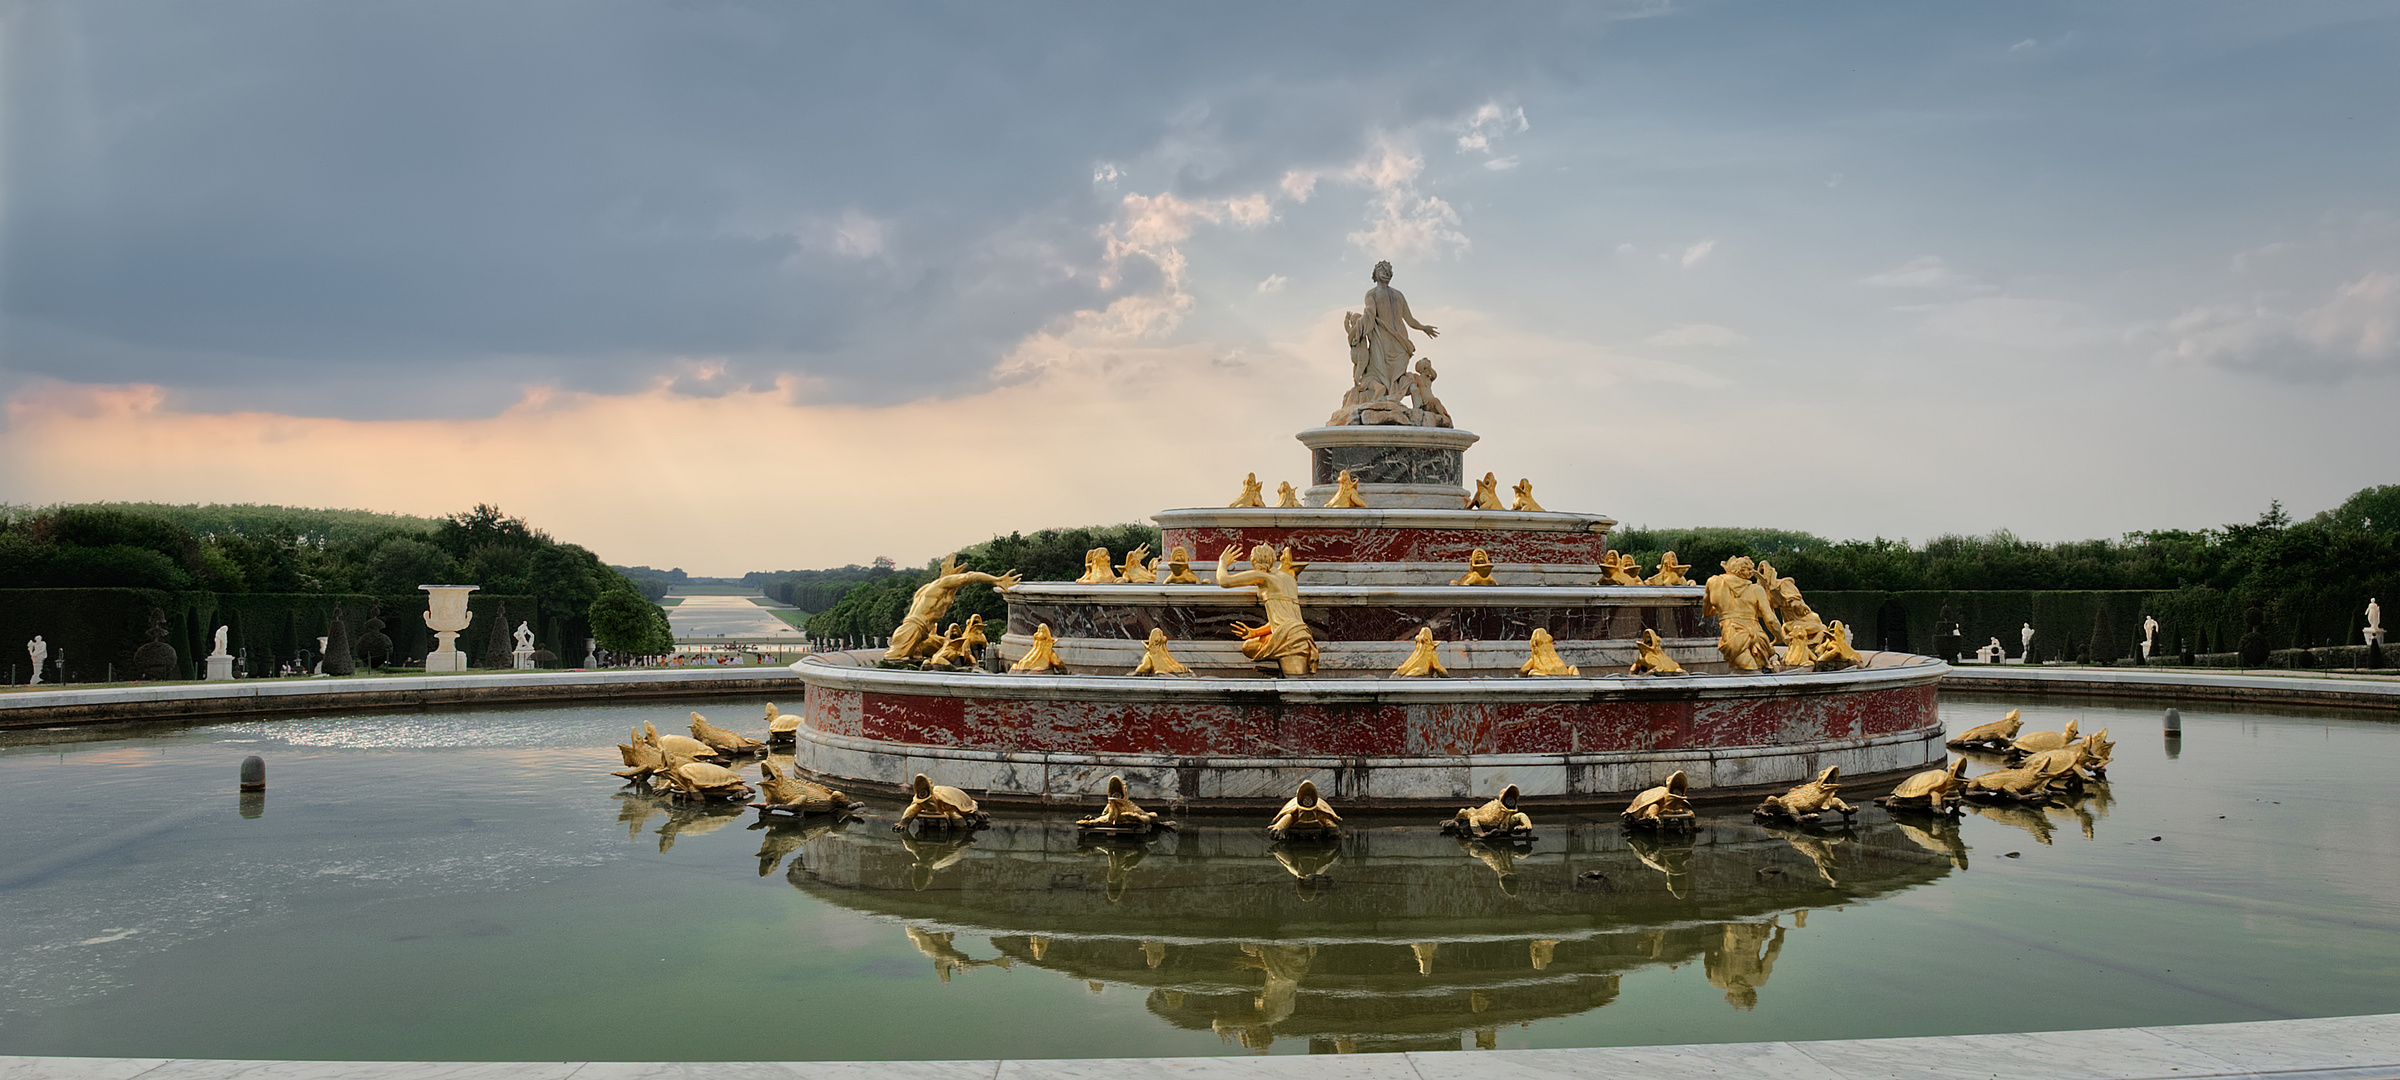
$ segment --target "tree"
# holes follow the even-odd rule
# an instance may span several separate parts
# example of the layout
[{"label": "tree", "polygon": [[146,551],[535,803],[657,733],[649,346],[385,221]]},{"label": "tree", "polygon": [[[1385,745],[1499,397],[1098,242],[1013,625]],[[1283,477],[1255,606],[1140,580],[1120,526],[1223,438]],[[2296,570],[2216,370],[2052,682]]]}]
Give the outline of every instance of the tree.
[{"label": "tree", "polygon": [[598,647],[633,656],[658,656],[673,652],[673,635],[664,611],[630,588],[621,587],[602,592],[591,604],[587,615]]},{"label": "tree", "polygon": [[358,637],[357,652],[364,657],[371,668],[381,668],[395,644],[383,631],[385,623],[381,616],[380,601],[373,601],[369,618],[362,624],[366,632]]},{"label": "tree", "polygon": [[512,629],[509,625],[505,606],[503,602],[496,606],[492,616],[487,642],[478,666],[489,669],[506,669],[514,667]]},{"label": "tree", "polygon": [[355,674],[355,648],[340,605],[334,607],[330,621],[322,671],[329,675],[344,676]]}]

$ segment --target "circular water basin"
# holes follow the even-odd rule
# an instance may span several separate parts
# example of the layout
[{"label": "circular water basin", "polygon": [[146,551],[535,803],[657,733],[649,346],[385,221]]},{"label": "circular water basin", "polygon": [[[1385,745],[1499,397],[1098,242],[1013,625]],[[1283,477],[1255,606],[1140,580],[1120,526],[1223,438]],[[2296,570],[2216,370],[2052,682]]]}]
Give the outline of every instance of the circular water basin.
[{"label": "circular water basin", "polygon": [[[1538,842],[1517,848],[1462,844],[1421,818],[1356,818],[1337,847],[1276,847],[1244,819],[1196,819],[1147,845],[1082,843],[1067,817],[1005,816],[964,843],[895,833],[893,803],[845,825],[759,825],[748,811],[686,809],[621,788],[613,743],[643,719],[680,731],[684,705],[483,710],[5,734],[0,758],[0,1054],[303,1059],[758,1060],[1123,1056],[1541,1047],[1894,1036],[2268,1019],[2400,1011],[2400,811],[2391,800],[2400,726],[2365,714],[2186,710],[2179,745],[2164,741],[2154,706],[2025,704],[2027,728],[2108,727],[2119,743],[2107,788],[2057,807],[1971,813],[1951,828],[1863,809],[1848,827],[1763,828],[1738,809],[1708,810],[1690,843],[1627,836],[1609,816],[1542,815]],[[1941,714],[1952,732],[1999,716],[2011,700],[1946,695]],[[737,731],[759,728],[757,702],[692,705]],[[270,790],[247,800],[234,789],[239,760],[265,757]]]}]

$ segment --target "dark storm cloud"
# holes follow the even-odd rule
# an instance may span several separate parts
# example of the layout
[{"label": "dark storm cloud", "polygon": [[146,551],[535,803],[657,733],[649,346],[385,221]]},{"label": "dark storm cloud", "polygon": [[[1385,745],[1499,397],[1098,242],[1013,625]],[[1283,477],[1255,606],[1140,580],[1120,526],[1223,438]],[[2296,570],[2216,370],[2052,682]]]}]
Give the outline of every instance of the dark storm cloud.
[{"label": "dark storm cloud", "polygon": [[1207,194],[1271,185],[1290,160],[1351,156],[1376,127],[1459,109],[1580,57],[1607,18],[1578,9],[1514,8],[1505,26],[1453,9],[1412,13],[1387,7],[1027,8],[991,5],[637,5],[370,3],[26,4],[5,9],[5,233],[0,235],[0,340],[9,370],[83,382],[162,382],[199,404],[352,415],[490,412],[526,382],[611,392],[668,375],[675,357],[725,359],[730,386],[801,372],[856,400],[887,400],[971,386],[1017,339],[1071,311],[1107,302],[1092,273],[1120,191],[1091,181],[1098,162],[1144,161],[1125,189]]}]

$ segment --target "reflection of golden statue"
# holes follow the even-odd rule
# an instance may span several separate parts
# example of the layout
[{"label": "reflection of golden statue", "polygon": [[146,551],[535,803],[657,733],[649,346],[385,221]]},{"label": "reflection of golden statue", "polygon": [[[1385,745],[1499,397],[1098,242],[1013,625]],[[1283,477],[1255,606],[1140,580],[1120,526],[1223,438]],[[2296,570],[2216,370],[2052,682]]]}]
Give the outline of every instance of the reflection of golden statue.
[{"label": "reflection of golden statue", "polygon": [[1153,583],[1157,579],[1152,564],[1146,564],[1150,550],[1147,544],[1138,546],[1127,553],[1118,579],[1126,583]]},{"label": "reflection of golden statue", "polygon": [[1449,672],[1438,657],[1437,648],[1431,627],[1420,627],[1415,637],[1413,651],[1393,672],[1394,677],[1420,677],[1433,676],[1448,677]]},{"label": "reflection of golden statue", "polygon": [[1798,785],[1780,796],[1769,796],[1753,812],[1755,817],[1813,823],[1826,813],[1838,813],[1847,821],[1856,811],[1837,796],[1840,789],[1838,766],[1827,766],[1814,780]]},{"label": "reflection of golden statue", "polygon": [[[1671,837],[1658,833],[1635,831],[1626,836],[1627,847],[1641,862],[1663,874],[1668,892],[1677,899],[1686,898],[1689,886],[1689,866],[1693,853],[1693,837],[1690,832]],[[1652,959],[1661,958],[1665,930],[1652,930],[1649,953]]]},{"label": "reflection of golden statue", "polygon": [[1682,674],[1686,671],[1666,653],[1662,640],[1653,628],[1643,628],[1636,640],[1636,658],[1629,672],[1636,675],[1651,674],[1661,675]]},{"label": "reflection of golden statue", "polygon": [[1535,501],[1530,478],[1521,478],[1513,488],[1514,497],[1509,507],[1511,511],[1526,512],[1543,512],[1544,508]]},{"label": "reflection of golden statue", "polygon": [[1243,655],[1254,661],[1275,660],[1284,676],[1315,674],[1319,653],[1318,646],[1302,618],[1296,576],[1275,566],[1276,552],[1271,546],[1262,544],[1252,549],[1249,570],[1235,571],[1236,548],[1228,546],[1221,553],[1214,581],[1225,588],[1254,587],[1265,611],[1266,625],[1253,628],[1237,621],[1232,628],[1242,636]]},{"label": "reflection of golden statue", "polygon": [[1605,553],[1601,564],[1605,573],[1600,585],[1638,586],[1643,584],[1640,563],[1628,554],[1612,550]]},{"label": "reflection of golden statue", "polygon": [[1887,810],[1918,810],[1939,812],[1958,803],[1963,784],[1962,778],[1968,759],[1961,757],[1954,760],[1945,768],[1928,770],[1917,773],[1903,780],[1888,797],[1875,801]]},{"label": "reflection of golden statue", "polygon": [[[1101,834],[1084,839],[1075,850],[1077,854],[1101,854],[1108,862],[1104,880],[1104,896],[1111,905],[1121,902],[1129,884],[1132,870],[1145,860],[1149,852],[1146,842],[1123,838],[1128,834],[1136,831],[1136,827],[1086,826]],[[1147,827],[1138,827],[1140,831],[1147,831]]]},{"label": "reflection of golden statue", "polygon": [[1107,547],[1096,547],[1087,551],[1085,558],[1085,572],[1077,579],[1077,583],[1118,583],[1120,579],[1115,572],[1111,555]]},{"label": "reflection of golden statue", "polygon": [[1320,797],[1313,781],[1302,781],[1294,797],[1287,801],[1268,828],[1269,836],[1274,839],[1320,837],[1337,835],[1341,819],[1331,806]]},{"label": "reflection of golden statue", "polygon": [[1109,827],[1113,828],[1132,827],[1145,829],[1157,822],[1158,814],[1143,810],[1129,799],[1127,787],[1121,776],[1112,775],[1107,784],[1106,802],[1101,811],[1094,816],[1077,820],[1076,825],[1087,827]]},{"label": "reflection of golden statue", "polygon": [[1477,586],[1486,586],[1497,585],[1492,575],[1493,563],[1485,549],[1477,548],[1471,552],[1466,573],[1461,578],[1451,581],[1450,585]]},{"label": "reflection of golden statue", "polygon": [[1531,818],[1517,807],[1521,789],[1511,783],[1496,797],[1477,807],[1460,809],[1444,826],[1444,832],[1453,832],[1482,840],[1497,835],[1520,837],[1532,835],[1533,825]]},{"label": "reflection of golden statue", "polygon": [[1351,471],[1346,469],[1341,471],[1337,479],[1337,493],[1324,505],[1328,508],[1365,508],[1369,506],[1359,491],[1358,484]]},{"label": "reflection of golden statue", "polygon": [[1045,673],[1064,670],[1065,666],[1055,651],[1055,639],[1048,625],[1044,623],[1038,626],[1027,653],[1008,669],[1013,673]]},{"label": "reflection of golden statue", "polygon": [[1850,645],[1847,628],[1841,620],[1833,620],[1826,625],[1824,634],[1815,647],[1815,669],[1821,671],[1837,670],[1856,666],[1863,662],[1861,655]]},{"label": "reflection of golden statue", "polygon": [[1240,495],[1230,504],[1228,508],[1256,508],[1265,506],[1260,483],[1254,472],[1245,475]]},{"label": "reflection of golden statue", "polygon": [[1476,482],[1475,491],[1470,500],[1468,508],[1482,510],[1501,510],[1505,508],[1497,496],[1497,475],[1488,471],[1485,476]]},{"label": "reflection of golden statue", "polygon": [[895,824],[895,828],[905,828],[910,822],[943,827],[963,827],[980,826],[989,816],[980,810],[976,800],[958,788],[933,784],[925,774],[918,773],[911,783],[911,801]]},{"label": "reflection of golden statue", "polygon": [[1947,858],[1956,869],[1967,869],[1969,861],[1966,847],[1960,835],[1957,823],[1947,816],[1915,818],[1895,817],[1894,823],[1908,840],[1926,850]]},{"label": "reflection of golden statue", "polygon": [[955,932],[932,932],[911,926],[903,928],[908,940],[920,953],[933,960],[940,982],[948,983],[954,971],[986,966],[996,966],[1005,969],[1013,967],[1013,959],[1004,954],[991,960],[975,960],[952,944]]},{"label": "reflection of golden statue", "polygon": [[1279,482],[1276,506],[1280,508],[1301,508],[1303,504],[1300,500],[1298,492],[1289,481]]},{"label": "reflection of golden statue", "polygon": [[1696,814],[1691,810],[1688,795],[1689,779],[1683,771],[1675,770],[1662,785],[1642,791],[1620,815],[1624,823],[1639,828],[1665,830],[1689,830],[1696,827]]},{"label": "reflection of golden statue", "polygon": [[1262,988],[1252,1001],[1252,1015],[1220,1015],[1211,1020],[1211,1029],[1222,1038],[1232,1035],[1247,1050],[1266,1050],[1273,1044],[1273,1026],[1290,1018],[1297,1009],[1297,992],[1301,978],[1307,974],[1317,950],[1316,946],[1255,944],[1244,943],[1239,946],[1243,956],[1234,958],[1235,966],[1260,969],[1265,976]]},{"label": "reflection of golden statue", "polygon": [[1757,1005],[1758,990],[1769,978],[1784,939],[1785,929],[1772,920],[1765,924],[1733,923],[1722,924],[1720,944],[1704,953],[1704,974],[1710,984],[1724,991],[1726,1000],[1738,1010],[1750,1010]]},{"label": "reflection of golden statue", "polygon": [[1188,549],[1180,544],[1171,548],[1166,563],[1168,574],[1163,580],[1163,584],[1201,584],[1191,570]]},{"label": "reflection of golden statue", "polygon": [[960,570],[956,555],[944,558],[940,574],[916,591],[911,600],[907,614],[892,634],[885,660],[899,662],[931,654],[939,644],[932,639],[940,618],[954,603],[957,593],[969,583],[988,583],[1003,591],[1014,587],[1022,579],[1014,570],[1000,575]]},{"label": "reflection of golden statue", "polygon": [[1977,749],[2004,750],[2013,742],[2021,729],[2020,710],[2010,709],[2002,719],[1969,728],[1947,742],[1948,746],[1955,749]]},{"label": "reflection of golden statue", "polygon": [[1719,651],[1734,672],[1754,672],[1764,669],[1773,659],[1773,636],[1780,633],[1780,624],[1770,606],[1764,589],[1753,580],[1754,567],[1749,557],[1737,555],[1723,562],[1724,572],[1709,579],[1705,587],[1703,615],[1718,618],[1720,627]]},{"label": "reflection of golden statue", "polygon": [[1662,554],[1658,571],[1642,583],[1651,586],[1684,586],[1692,584],[1683,572],[1692,568],[1678,562],[1675,551],[1670,550]]},{"label": "reflection of golden statue", "polygon": [[1534,970],[1543,971],[1554,961],[1556,948],[1560,941],[1552,939],[1534,939],[1529,944],[1530,963]]},{"label": "reflection of golden statue", "polygon": [[1519,675],[1532,676],[1579,676],[1579,671],[1575,666],[1567,664],[1556,650],[1553,637],[1546,628],[1535,628],[1532,633],[1529,645],[1529,657],[1518,669]]},{"label": "reflection of golden statue", "polygon": [[1130,674],[1136,676],[1156,675],[1187,676],[1194,674],[1189,668],[1171,655],[1167,649],[1168,639],[1163,629],[1154,627],[1150,631],[1145,643],[1142,657]]},{"label": "reflection of golden statue", "polygon": [[[1503,893],[1512,896],[1518,895],[1520,886],[1514,860],[1516,854],[1529,852],[1530,848],[1522,848],[1510,840],[1511,834],[1504,830],[1492,832],[1492,843],[1474,839],[1462,832],[1458,834],[1458,841],[1463,851],[1484,864],[1493,871]],[[1451,823],[1445,822],[1445,831],[1449,832]],[[1521,835],[1526,839],[1531,839],[1529,831]]]}]

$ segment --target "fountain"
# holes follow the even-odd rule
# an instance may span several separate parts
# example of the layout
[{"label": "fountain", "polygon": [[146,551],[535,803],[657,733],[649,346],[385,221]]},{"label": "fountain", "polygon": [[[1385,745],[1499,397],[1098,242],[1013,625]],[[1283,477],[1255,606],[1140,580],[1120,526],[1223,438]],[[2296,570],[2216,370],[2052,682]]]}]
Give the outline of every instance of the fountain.
[{"label": "fountain", "polygon": [[[1096,549],[1078,582],[1034,582],[950,565],[920,592],[888,652],[813,654],[792,666],[808,685],[806,713],[794,733],[798,766],[847,788],[896,793],[924,771],[998,806],[1078,802],[1115,774],[1134,798],[1192,811],[1274,808],[1303,780],[1349,807],[1456,805],[1514,785],[1529,804],[1610,806],[1682,772],[1695,798],[1712,801],[1779,795],[1832,767],[1858,786],[1896,780],[1943,761],[1933,686],[1950,669],[1931,657],[1853,649],[1841,625],[1820,623],[1791,581],[1743,557],[1698,585],[1670,555],[1649,578],[1608,547],[1609,516],[1541,509],[1522,479],[1512,508],[1501,510],[1496,476],[1468,491],[1462,455],[1479,437],[1457,427],[1406,362],[1414,352],[1401,299],[1381,267],[1365,313],[1351,318],[1353,386],[1330,425],[1299,432],[1313,481],[1295,505],[1268,506],[1254,472],[1229,506],[1159,511],[1165,572]],[[995,648],[1009,672],[922,670],[958,589],[981,581],[1002,591],[1009,617]],[[1150,678],[1171,648],[1176,679]]]}]

